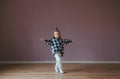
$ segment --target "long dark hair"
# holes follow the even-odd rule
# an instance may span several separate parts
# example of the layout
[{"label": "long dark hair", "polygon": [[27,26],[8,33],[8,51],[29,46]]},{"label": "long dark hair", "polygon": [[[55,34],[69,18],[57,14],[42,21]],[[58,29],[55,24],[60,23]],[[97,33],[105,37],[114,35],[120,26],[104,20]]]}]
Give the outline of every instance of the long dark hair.
[{"label": "long dark hair", "polygon": [[54,32],[58,32],[59,34],[59,38],[61,38],[61,34],[59,30],[57,29],[59,28],[56,28],[53,33],[53,38],[56,38],[54,36]]}]

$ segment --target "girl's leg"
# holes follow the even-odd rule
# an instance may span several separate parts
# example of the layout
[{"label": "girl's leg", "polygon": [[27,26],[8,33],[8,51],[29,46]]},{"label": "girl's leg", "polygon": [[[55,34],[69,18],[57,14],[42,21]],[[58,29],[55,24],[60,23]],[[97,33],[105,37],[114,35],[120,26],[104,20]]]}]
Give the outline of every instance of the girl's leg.
[{"label": "girl's leg", "polygon": [[57,73],[58,71],[59,68],[60,73],[64,73],[62,69],[61,56],[59,52],[58,51],[55,55],[56,62],[55,69]]},{"label": "girl's leg", "polygon": [[[55,67],[55,71],[58,72],[58,64],[56,60]],[[56,57],[55,56],[55,58],[56,58]]]},{"label": "girl's leg", "polygon": [[55,68],[56,72],[58,72],[59,66],[58,62],[59,58],[59,57],[57,52],[55,55],[56,65],[55,63]]}]

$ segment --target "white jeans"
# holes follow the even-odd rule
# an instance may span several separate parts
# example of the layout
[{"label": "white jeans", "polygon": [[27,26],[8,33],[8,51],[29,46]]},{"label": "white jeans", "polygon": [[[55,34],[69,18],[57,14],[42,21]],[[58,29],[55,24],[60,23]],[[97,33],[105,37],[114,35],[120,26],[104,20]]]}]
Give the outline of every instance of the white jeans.
[{"label": "white jeans", "polygon": [[60,52],[57,52],[55,55],[56,62],[55,66],[55,70],[59,69],[60,72],[63,72],[62,69],[61,56]]}]

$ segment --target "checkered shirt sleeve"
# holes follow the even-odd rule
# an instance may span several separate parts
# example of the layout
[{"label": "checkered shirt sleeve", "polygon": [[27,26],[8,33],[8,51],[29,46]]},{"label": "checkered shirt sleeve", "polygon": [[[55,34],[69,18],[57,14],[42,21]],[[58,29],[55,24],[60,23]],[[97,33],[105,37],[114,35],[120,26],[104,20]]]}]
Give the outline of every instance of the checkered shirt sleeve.
[{"label": "checkered shirt sleeve", "polygon": [[48,45],[52,46],[52,40],[50,40],[52,39],[48,40],[43,41]]},{"label": "checkered shirt sleeve", "polygon": [[61,40],[63,41],[63,44],[67,44],[72,42],[72,40],[66,39]]}]

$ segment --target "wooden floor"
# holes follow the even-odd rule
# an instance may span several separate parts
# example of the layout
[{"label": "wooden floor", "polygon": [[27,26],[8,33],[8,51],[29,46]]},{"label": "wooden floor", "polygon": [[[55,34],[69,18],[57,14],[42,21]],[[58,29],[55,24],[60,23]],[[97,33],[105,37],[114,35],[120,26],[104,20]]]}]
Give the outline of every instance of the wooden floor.
[{"label": "wooden floor", "polygon": [[54,71],[54,64],[0,64],[0,79],[120,79],[120,64],[63,64],[64,71],[67,72],[63,74],[57,73]]}]

